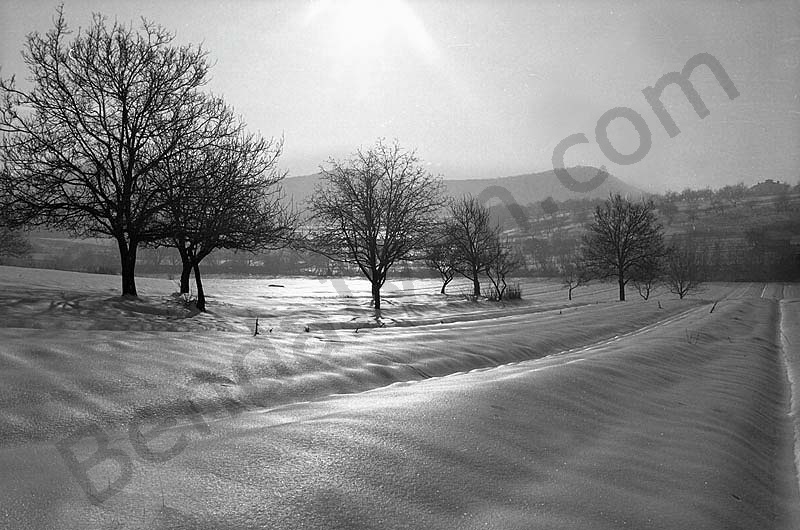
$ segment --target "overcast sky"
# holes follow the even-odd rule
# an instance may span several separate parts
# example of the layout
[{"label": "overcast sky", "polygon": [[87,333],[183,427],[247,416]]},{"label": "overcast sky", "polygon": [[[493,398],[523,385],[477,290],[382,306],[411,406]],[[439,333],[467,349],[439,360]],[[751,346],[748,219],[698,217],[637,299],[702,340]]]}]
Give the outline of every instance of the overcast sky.
[{"label": "overcast sky", "polygon": [[[771,178],[797,183],[800,172],[800,2],[666,1],[639,2],[567,1],[342,0],[338,1],[66,0],[66,20],[75,28],[89,24],[92,11],[126,22],[144,16],[176,32],[179,42],[204,43],[215,63],[209,89],[226,97],[252,128],[267,136],[286,136],[282,165],[293,175],[313,174],[328,156],[340,157],[383,136],[415,149],[434,172],[449,178],[506,176],[550,169],[553,149],[566,136],[583,131],[591,142],[568,150],[566,164],[605,165],[614,174],[648,191],[722,185]],[[641,92],[700,52],[710,53],[720,62],[741,95],[731,101],[706,67],[700,65],[691,78],[711,114],[701,121],[676,85],[667,88],[662,99],[682,132],[670,139]],[[27,32],[49,30],[58,1],[0,0],[0,63],[3,75],[27,75],[19,54]],[[625,105],[642,115],[652,134],[652,147],[639,162],[621,166],[608,161],[595,140],[596,121],[607,111]],[[629,122],[617,118],[608,128],[608,139],[619,153],[636,151],[640,138]]]}]

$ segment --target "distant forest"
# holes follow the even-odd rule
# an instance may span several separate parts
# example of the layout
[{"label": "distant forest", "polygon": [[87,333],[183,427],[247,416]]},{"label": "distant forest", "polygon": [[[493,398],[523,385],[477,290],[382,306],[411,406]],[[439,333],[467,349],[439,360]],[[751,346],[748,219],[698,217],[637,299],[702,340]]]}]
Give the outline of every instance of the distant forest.
[{"label": "distant forest", "polygon": [[[800,281],[800,184],[794,186],[769,179],[750,187],[740,184],[715,189],[692,189],[649,196],[655,203],[658,216],[668,240],[690,239],[705,255],[705,281]],[[538,202],[520,206],[526,222],[520,223],[520,210],[511,213],[503,203],[490,205],[494,218],[524,258],[524,265],[515,275],[551,277],[560,276],[562,263],[575,253],[594,211],[605,199],[571,199],[561,202],[548,197]],[[114,240],[108,239],[72,239],[62,232],[37,231],[28,233],[29,250],[24,256],[0,258],[1,264],[119,275],[119,258]],[[333,261],[317,253],[288,249],[254,253],[217,250],[203,262],[207,273],[230,276],[283,276],[294,275],[315,276],[358,275],[356,267]],[[138,256],[136,270],[145,275],[177,277],[181,269],[180,255],[172,248],[142,248]],[[416,277],[437,275],[420,261],[401,262],[393,274],[397,276]]]}]

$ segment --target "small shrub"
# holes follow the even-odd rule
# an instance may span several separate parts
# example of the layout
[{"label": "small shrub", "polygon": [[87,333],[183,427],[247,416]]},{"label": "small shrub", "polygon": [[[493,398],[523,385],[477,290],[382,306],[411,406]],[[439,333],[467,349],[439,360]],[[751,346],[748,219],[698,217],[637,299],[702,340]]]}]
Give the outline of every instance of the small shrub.
[{"label": "small shrub", "polygon": [[508,286],[504,295],[505,299],[510,300],[517,300],[522,299],[522,292],[519,283]]},{"label": "small shrub", "polygon": [[458,296],[466,301],[473,302],[477,302],[478,298],[473,293],[471,289],[467,290],[468,289],[461,288],[456,296]]}]

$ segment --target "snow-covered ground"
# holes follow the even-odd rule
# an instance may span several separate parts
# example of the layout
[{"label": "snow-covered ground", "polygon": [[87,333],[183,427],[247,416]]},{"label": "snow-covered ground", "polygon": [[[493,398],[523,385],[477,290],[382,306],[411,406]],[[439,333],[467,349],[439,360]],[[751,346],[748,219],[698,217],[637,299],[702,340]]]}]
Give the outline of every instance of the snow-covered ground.
[{"label": "snow-covered ground", "polygon": [[[438,295],[438,280],[411,280],[388,283],[381,323],[372,318],[367,283],[359,280],[273,279],[207,280],[210,314],[195,315],[170,296],[177,286],[170,280],[139,279],[140,301],[119,299],[117,277],[0,267],[0,528],[795,528],[800,519],[793,448],[798,402],[791,403],[791,380],[798,380],[800,328],[800,290],[797,285],[715,284],[685,301],[662,291],[643,302],[631,289],[628,302],[615,302],[616,286],[599,284],[576,290],[572,301],[555,281],[524,281],[522,301],[506,304],[466,301],[466,284],[449,287],[450,296]],[[256,316],[262,333],[252,336]]]}]

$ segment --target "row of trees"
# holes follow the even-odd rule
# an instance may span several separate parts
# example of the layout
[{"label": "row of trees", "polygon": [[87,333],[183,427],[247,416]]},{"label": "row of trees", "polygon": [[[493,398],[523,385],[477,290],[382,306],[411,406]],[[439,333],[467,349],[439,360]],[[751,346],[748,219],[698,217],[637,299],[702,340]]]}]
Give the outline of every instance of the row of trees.
[{"label": "row of trees", "polygon": [[473,287],[473,297],[481,296],[481,278],[484,274],[491,282],[493,299],[502,300],[508,289],[507,276],[522,266],[522,259],[507,238],[502,238],[499,226],[493,224],[489,209],[476,198],[468,196],[450,202],[446,217],[440,222],[424,250],[425,263],[440,274],[443,282],[440,293],[444,294],[447,286],[457,274],[471,280]]},{"label": "row of trees", "polygon": [[[790,192],[792,185],[767,178],[766,180],[750,187],[741,182],[733,185],[727,185],[715,190],[710,188],[698,189],[686,188],[680,192],[668,191],[663,196],[665,202],[673,202],[682,201],[691,203],[700,201],[723,202],[735,207],[742,203],[749,196],[758,196],[777,195]],[[795,184],[794,191],[800,191],[800,184]]]},{"label": "row of trees", "polygon": [[473,297],[481,296],[481,280],[484,276],[491,281],[493,298],[501,300],[508,290],[507,278],[521,263],[509,242],[501,238],[499,226],[493,222],[488,208],[476,198],[470,196],[449,200],[444,197],[442,180],[425,171],[413,151],[379,140],[373,148],[357,150],[348,161],[330,160],[328,168],[322,168],[322,181],[310,200],[310,230],[303,243],[309,248],[334,260],[354,264],[371,283],[373,304],[378,313],[381,307],[380,290],[391,267],[403,260],[423,260],[443,277],[442,294],[456,273],[473,281]]},{"label": "row of trees", "polygon": [[[476,198],[468,196],[446,202],[441,195],[441,181],[426,173],[412,153],[404,151],[395,144],[388,146],[379,141],[373,150],[359,151],[346,163],[332,161],[330,169],[323,171],[323,183],[316,191],[311,202],[313,227],[309,240],[313,247],[335,259],[354,263],[371,282],[375,308],[380,311],[380,289],[390,268],[400,260],[421,258],[442,277],[442,293],[457,274],[472,281],[474,297],[480,296],[482,277],[490,279],[493,297],[501,300],[508,289],[506,277],[522,265],[523,260],[492,219],[489,209]],[[562,273],[571,298],[574,289],[592,280],[613,278],[617,281],[620,300],[625,300],[627,285],[632,282],[641,296],[647,300],[657,282],[663,282],[682,299],[698,287],[705,274],[705,255],[689,240],[676,240],[667,246],[662,225],[658,222],[653,201],[631,201],[616,193],[596,208],[580,247],[572,258],[562,260]],[[438,213],[446,203],[445,215]]]},{"label": "row of trees", "polygon": [[[690,221],[696,220],[703,204],[709,209],[717,214],[723,214],[746,204],[752,210],[759,202],[759,197],[765,197],[774,196],[773,208],[778,212],[786,212],[790,210],[790,194],[793,188],[787,183],[767,179],[750,187],[742,183],[724,186],[716,190],[709,188],[695,190],[688,188],[679,193],[668,190],[658,201],[657,209],[667,220],[670,225],[679,212],[678,203],[682,201],[685,205],[684,210]],[[800,183],[794,187],[794,193],[800,192]]]},{"label": "row of trees", "polygon": [[664,282],[670,290],[682,299],[690,292],[697,289],[705,274],[705,255],[689,240],[675,240],[670,246],[665,243],[664,231],[655,214],[655,204],[651,201],[633,202],[617,194],[611,196],[605,204],[596,208],[593,221],[589,225],[580,248],[574,257],[562,263],[562,278],[571,300],[574,289],[594,279],[614,278],[618,284],[620,300],[624,302],[628,283],[632,282],[643,299],[648,299],[657,282]]},{"label": "row of trees", "polygon": [[[195,277],[198,309],[206,309],[199,264],[217,248],[252,252],[287,247],[312,250],[334,260],[352,264],[371,282],[374,308],[381,311],[380,291],[392,266],[404,260],[424,260],[442,275],[442,293],[456,273],[472,281],[474,297],[481,296],[481,279],[489,278],[494,298],[502,299],[508,291],[507,277],[524,262],[493,220],[490,210],[476,197],[445,200],[441,179],[427,172],[413,152],[380,140],[372,147],[358,150],[346,160],[329,160],[303,220],[282,201],[280,183],[285,175],[277,166],[284,142],[249,133],[244,122],[222,99],[204,91],[209,71],[208,55],[201,47],[175,45],[173,33],[144,20],[140,29],[95,16],[91,25],[67,42],[70,31],[59,8],[53,29],[44,35],[32,33],[22,54],[29,70],[30,89],[17,88],[14,78],[0,80],[0,193],[3,227],[42,225],[68,230],[79,236],[111,236],[118,246],[123,295],[136,296],[135,267],[139,248],[175,247],[182,261],[180,292],[188,292],[191,273]],[[597,208],[578,257],[562,267],[571,289],[593,278],[617,277],[621,300],[631,279],[646,294],[651,284],[681,252],[667,250],[652,202],[632,203],[617,195]],[[15,232],[3,228],[0,243],[10,247]],[[541,207],[551,216],[558,210],[554,200],[546,199]]]},{"label": "row of trees", "polygon": [[283,142],[247,133],[243,122],[223,100],[203,91],[209,72],[208,54],[199,47],[174,45],[174,34],[145,20],[139,30],[95,15],[92,24],[67,42],[70,32],[59,7],[53,29],[43,35],[31,33],[22,54],[29,71],[30,89],[18,88],[14,78],[0,80],[0,157],[3,164],[0,185],[6,226],[43,225],[68,230],[78,236],[111,236],[119,249],[123,295],[136,296],[135,269],[137,251],[143,246],[172,246],[178,249],[183,263],[181,290],[188,293],[190,270],[195,272],[200,310],[205,304],[199,270],[200,261],[217,247],[251,250],[288,245],[294,230],[294,215],[279,202],[279,182],[284,176],[276,169]]},{"label": "row of trees", "polygon": [[[354,264],[371,283],[375,310],[380,311],[380,290],[391,267],[401,260],[422,259],[430,247],[446,244],[454,270],[473,278],[475,295],[480,295],[480,274],[488,275],[500,298],[506,290],[505,277],[514,264],[508,244],[500,241],[498,229],[490,227],[488,211],[473,198],[450,204],[450,219],[440,221],[444,201],[442,180],[429,175],[413,153],[381,141],[343,161],[331,160],[311,201],[304,234],[299,236],[299,216],[282,202],[280,182],[284,177],[277,164],[284,143],[247,132],[245,124],[223,100],[203,90],[209,74],[208,54],[201,47],[176,45],[173,33],[145,20],[139,29],[94,15],[92,24],[69,40],[71,32],[59,7],[51,31],[29,35],[22,55],[29,71],[30,88],[19,88],[14,78],[0,78],[0,193],[4,227],[45,226],[68,231],[78,236],[108,236],[114,239],[120,256],[122,296],[136,296],[135,266],[140,248],[175,247],[182,261],[180,292],[188,292],[190,276],[195,275],[198,309],[206,309],[199,263],[217,248],[252,252],[289,246],[312,250],[336,260]],[[10,253],[19,251],[14,231],[4,228],[2,243]]]}]

